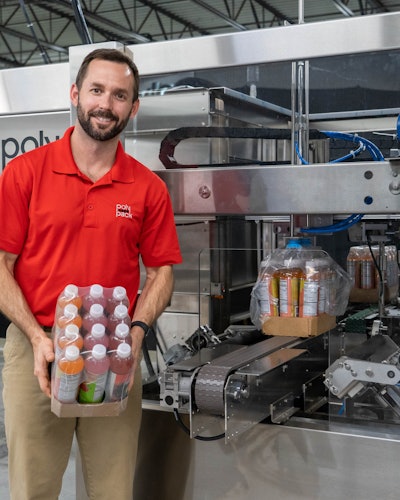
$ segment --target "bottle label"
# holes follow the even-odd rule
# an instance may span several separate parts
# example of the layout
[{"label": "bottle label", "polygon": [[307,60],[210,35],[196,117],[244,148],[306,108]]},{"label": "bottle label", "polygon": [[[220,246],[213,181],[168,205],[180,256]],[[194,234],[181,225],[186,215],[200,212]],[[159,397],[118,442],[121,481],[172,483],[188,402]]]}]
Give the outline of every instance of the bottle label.
[{"label": "bottle label", "polygon": [[61,402],[70,403],[77,401],[77,395],[78,389],[81,379],[81,372],[74,374],[67,374],[63,372],[57,367],[56,371],[55,380],[55,386],[54,391],[56,399]]},{"label": "bottle label", "polygon": [[260,313],[262,318],[265,316],[278,316],[279,311],[278,308],[279,298],[278,283],[277,279],[269,275],[265,275],[260,282],[259,293]]},{"label": "bottle label", "polygon": [[317,316],[318,312],[318,295],[319,287],[318,282],[314,281],[302,280],[301,285],[300,295],[302,299],[301,302],[301,316],[306,317],[310,317]]},{"label": "bottle label", "polygon": [[130,379],[130,374],[117,374],[110,371],[107,381],[106,388],[106,400],[116,401],[125,399],[128,395],[128,387]]},{"label": "bottle label", "polygon": [[99,403],[103,401],[105,390],[107,377],[108,373],[97,375],[93,375],[92,377],[88,373],[87,379],[80,385],[78,399],[79,403]]},{"label": "bottle label", "polygon": [[287,317],[298,317],[299,295],[299,278],[280,278],[279,284],[280,316]]}]

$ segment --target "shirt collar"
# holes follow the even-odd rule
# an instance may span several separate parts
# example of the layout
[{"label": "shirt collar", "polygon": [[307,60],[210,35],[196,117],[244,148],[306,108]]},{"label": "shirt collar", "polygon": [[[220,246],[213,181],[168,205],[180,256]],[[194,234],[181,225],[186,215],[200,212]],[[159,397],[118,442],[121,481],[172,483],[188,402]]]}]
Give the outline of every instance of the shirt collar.
[{"label": "shirt collar", "polygon": [[[74,128],[73,126],[66,130],[63,136],[56,144],[57,149],[56,154],[57,158],[62,158],[62,162],[55,164],[52,168],[54,172],[69,175],[79,175],[79,170],[74,160],[70,144],[70,138]],[[125,152],[121,143],[122,142],[118,142],[115,161],[110,171],[103,177],[103,181],[110,182],[115,181],[125,183],[130,183],[134,182],[134,176],[133,172],[125,161],[128,156]]]}]

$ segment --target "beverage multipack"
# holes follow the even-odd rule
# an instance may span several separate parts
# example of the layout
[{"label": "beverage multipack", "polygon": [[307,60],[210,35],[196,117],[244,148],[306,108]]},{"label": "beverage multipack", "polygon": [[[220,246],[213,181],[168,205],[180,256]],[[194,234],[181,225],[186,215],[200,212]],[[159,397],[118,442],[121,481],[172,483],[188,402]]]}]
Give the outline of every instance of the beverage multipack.
[{"label": "beverage multipack", "polygon": [[319,249],[307,248],[277,249],[261,262],[258,278],[252,290],[250,309],[251,319],[255,326],[267,334],[276,335],[310,336],[320,334],[334,327],[336,323],[336,316],[344,314],[347,306],[351,285],[350,277],[327,253]]},{"label": "beverage multipack", "polygon": [[395,245],[388,245],[381,247],[378,245],[359,245],[350,247],[346,261],[347,271],[350,276],[352,283],[352,288],[350,294],[350,302],[361,303],[373,303],[383,298],[384,302],[397,301],[399,289],[399,270],[397,253],[397,249]]},{"label": "beverage multipack", "polygon": [[58,297],[52,334],[54,343],[55,359],[51,373],[52,393],[51,409],[59,417],[92,416],[116,416],[126,408],[129,386],[134,362],[131,350],[129,303],[125,288],[121,286],[106,288],[99,284],[95,284],[88,287],[79,287],[73,284],[68,284]]}]

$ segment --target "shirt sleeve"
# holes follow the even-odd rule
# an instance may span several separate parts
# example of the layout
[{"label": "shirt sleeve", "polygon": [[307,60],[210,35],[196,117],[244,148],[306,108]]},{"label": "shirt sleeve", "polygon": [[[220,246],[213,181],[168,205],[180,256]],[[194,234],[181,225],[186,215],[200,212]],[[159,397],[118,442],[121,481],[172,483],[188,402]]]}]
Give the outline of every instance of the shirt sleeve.
[{"label": "shirt sleeve", "polygon": [[142,259],[144,265],[148,267],[159,267],[165,265],[171,265],[181,263],[182,261],[172,207],[171,201],[165,184],[157,175],[156,178],[152,183],[147,195],[144,221],[139,243],[139,249]]},{"label": "shirt sleeve", "polygon": [[32,182],[31,171],[28,164],[19,157],[8,164],[0,176],[0,248],[5,251],[18,255],[22,250],[26,236],[29,223],[29,204],[32,188]]}]

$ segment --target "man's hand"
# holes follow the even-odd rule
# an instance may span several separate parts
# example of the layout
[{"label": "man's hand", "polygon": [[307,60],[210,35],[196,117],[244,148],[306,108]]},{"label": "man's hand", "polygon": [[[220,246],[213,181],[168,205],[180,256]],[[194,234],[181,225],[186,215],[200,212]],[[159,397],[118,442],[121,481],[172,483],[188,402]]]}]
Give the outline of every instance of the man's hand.
[{"label": "man's hand", "polygon": [[44,334],[42,335],[38,335],[31,339],[34,357],[34,375],[38,378],[39,386],[43,393],[50,397],[51,397],[51,383],[50,378],[49,363],[53,362],[55,358],[53,345],[53,341]]}]

